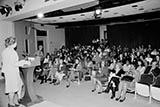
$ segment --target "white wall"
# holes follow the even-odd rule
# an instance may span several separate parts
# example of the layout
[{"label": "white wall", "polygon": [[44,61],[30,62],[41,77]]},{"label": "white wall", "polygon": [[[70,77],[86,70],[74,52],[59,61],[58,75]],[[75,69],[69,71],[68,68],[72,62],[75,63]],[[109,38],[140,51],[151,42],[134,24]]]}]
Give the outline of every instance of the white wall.
[{"label": "white wall", "polygon": [[[14,36],[14,23],[10,22],[0,21],[0,56],[1,54],[1,53],[5,47],[4,44],[5,42],[4,41],[7,37],[12,36]],[[0,58],[0,68],[1,66],[1,56]],[[0,73],[1,74],[1,70]],[[1,75],[0,76],[1,79]]]},{"label": "white wall", "polygon": [[42,26],[39,24],[35,24],[34,27],[40,30],[47,30],[47,35],[48,33],[47,38],[47,44],[48,42],[47,47],[48,51],[47,49],[48,52],[53,52],[55,48],[59,48],[58,49],[63,45],[65,45],[65,32],[64,28],[58,29],[57,30],[55,26],[47,25]]},{"label": "white wall", "polygon": [[25,32],[25,27],[29,28],[28,29],[33,25],[29,22],[25,22],[21,21],[22,22],[15,22],[15,35],[17,39],[17,51],[21,60],[22,57],[23,59],[22,55],[22,51],[26,50],[25,49],[25,42],[24,44],[25,39],[28,39],[29,41],[29,45],[30,55],[33,56],[35,52],[35,41],[34,30],[32,29],[31,28],[29,32],[28,30],[28,36]]},{"label": "white wall", "polygon": [[[4,44],[5,42],[4,41],[7,37],[11,36],[15,36],[14,33],[14,23],[10,22],[0,21],[0,54],[2,52],[5,47]],[[0,61],[1,63],[1,59],[0,57]]]},{"label": "white wall", "polygon": [[101,25],[99,26],[100,30],[100,39],[104,39],[104,31],[107,31],[107,25]]}]

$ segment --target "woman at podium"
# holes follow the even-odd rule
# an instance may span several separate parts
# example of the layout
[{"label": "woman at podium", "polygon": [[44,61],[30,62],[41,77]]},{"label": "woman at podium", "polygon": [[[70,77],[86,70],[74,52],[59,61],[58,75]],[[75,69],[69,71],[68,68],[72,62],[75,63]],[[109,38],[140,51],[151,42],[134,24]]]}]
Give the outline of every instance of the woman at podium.
[{"label": "woman at podium", "polygon": [[17,43],[16,38],[11,36],[6,39],[5,40],[5,47],[6,47],[3,51],[1,55],[2,57],[2,72],[4,73],[5,79],[5,92],[8,96],[9,99],[7,100],[9,101],[8,104],[9,107],[14,107],[19,106],[18,99],[19,99],[18,92],[21,90],[23,83],[20,76],[19,72],[19,68],[20,66],[29,65],[30,63],[29,61],[21,60],[19,62],[19,58],[17,53],[15,49],[17,45]]}]

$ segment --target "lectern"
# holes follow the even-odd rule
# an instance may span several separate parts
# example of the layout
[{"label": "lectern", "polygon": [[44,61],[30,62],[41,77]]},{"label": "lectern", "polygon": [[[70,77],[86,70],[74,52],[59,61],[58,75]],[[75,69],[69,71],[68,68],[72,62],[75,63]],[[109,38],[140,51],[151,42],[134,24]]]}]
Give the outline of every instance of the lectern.
[{"label": "lectern", "polygon": [[33,73],[36,66],[40,65],[40,60],[39,58],[35,58],[32,62],[31,60],[31,65],[29,66],[25,66],[20,68],[22,76],[22,79],[24,83],[24,86],[22,90],[22,94],[23,93],[25,94],[21,96],[23,96],[21,100],[20,101],[21,104],[27,107],[28,107],[36,103],[39,103],[43,101],[43,98],[37,95],[36,94],[36,93],[33,86]]}]

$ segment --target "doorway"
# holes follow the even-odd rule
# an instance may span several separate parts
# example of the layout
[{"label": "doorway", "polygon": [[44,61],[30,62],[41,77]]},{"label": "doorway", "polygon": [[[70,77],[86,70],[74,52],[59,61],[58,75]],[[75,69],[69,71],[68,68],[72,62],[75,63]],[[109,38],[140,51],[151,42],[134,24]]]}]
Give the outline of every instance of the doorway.
[{"label": "doorway", "polygon": [[37,51],[39,49],[37,48],[41,45],[43,48],[43,50],[42,50],[44,54],[45,56],[48,50],[48,47],[46,46],[48,46],[47,42],[48,44],[47,39],[48,41],[47,36],[47,31],[45,30],[36,30],[36,42],[37,40],[36,47]]},{"label": "doorway", "polygon": [[37,50],[40,45],[43,47],[43,50],[42,50],[45,56],[47,52],[47,46],[46,37],[41,37],[37,36]]}]

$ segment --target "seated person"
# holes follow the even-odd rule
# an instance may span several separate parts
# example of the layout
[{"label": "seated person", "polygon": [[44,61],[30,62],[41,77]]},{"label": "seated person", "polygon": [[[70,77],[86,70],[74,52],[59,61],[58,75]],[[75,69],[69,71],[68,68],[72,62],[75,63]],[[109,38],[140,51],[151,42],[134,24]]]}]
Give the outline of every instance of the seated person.
[{"label": "seated person", "polygon": [[56,71],[55,76],[57,79],[57,83],[55,85],[61,84],[60,83],[60,82],[63,78],[65,75],[62,68],[63,68],[64,64],[63,66],[64,62],[63,59],[60,59],[59,61],[57,73]]},{"label": "seated person", "polygon": [[45,82],[46,84],[47,80],[47,79],[50,69],[49,63],[43,63],[41,67],[42,67],[41,81],[40,84],[43,84]]},{"label": "seated person", "polygon": [[79,58],[76,58],[75,61],[75,63],[74,63],[72,68],[70,68],[71,72],[71,79],[72,81],[76,80],[78,83],[79,85],[80,83],[80,72],[82,72],[82,65]]},{"label": "seated person", "polygon": [[112,99],[115,97],[116,91],[118,91],[118,86],[120,81],[120,77],[121,78],[124,73],[125,75],[125,71],[123,71],[122,67],[122,63],[118,62],[117,61],[116,68],[112,70],[111,69],[110,78],[111,78],[106,89],[105,88],[104,92],[109,93],[110,89],[112,92],[111,100]]},{"label": "seated person", "polygon": [[130,85],[131,85],[134,79],[136,70],[135,71],[135,66],[133,65],[131,65],[129,71],[125,73],[125,74],[121,79],[119,85],[118,92],[115,100],[117,101],[120,100],[118,101],[123,102],[126,98],[126,93],[129,86]]},{"label": "seated person", "polygon": [[61,66],[61,71],[66,75],[64,76],[67,84],[66,87],[67,89],[69,87],[71,83],[70,80],[70,69],[69,71],[70,65],[66,65],[68,64],[66,62],[62,62],[63,66]]},{"label": "seated person", "polygon": [[[152,65],[150,69],[149,71],[148,69],[148,72],[141,75],[141,78],[140,83],[149,85],[154,83],[154,81],[160,73],[160,70],[158,66],[157,61],[152,61],[151,65],[152,63]],[[142,78],[143,78],[143,79],[142,80]]]},{"label": "seated person", "polygon": [[136,70],[137,71],[136,74],[137,72],[136,78],[137,76],[136,81],[137,82],[139,82],[141,75],[144,74],[144,73],[146,69],[145,65],[144,64],[141,60],[138,60],[137,63],[138,64]]},{"label": "seated person", "polygon": [[34,81],[34,82],[40,77],[42,73],[42,69],[41,66],[36,66],[34,70],[34,75],[33,73]]},{"label": "seated person", "polygon": [[94,89],[92,91],[93,93],[96,89],[96,85],[97,86],[99,87],[99,91],[98,94],[101,94],[103,90],[102,83],[103,82],[107,82],[108,80],[109,75],[107,63],[106,61],[102,61],[101,63],[101,67],[99,69],[97,73],[96,71],[95,80]]},{"label": "seated person", "polygon": [[151,64],[151,63],[153,59],[153,58],[150,57],[152,56],[148,53],[146,58],[145,59],[149,64],[150,66]]},{"label": "seated person", "polygon": [[51,80],[50,84],[55,83],[57,79],[55,76],[55,75],[58,70],[58,66],[57,68],[56,64],[54,60],[52,65],[52,62],[49,63],[51,64],[49,73],[47,79],[51,79]]},{"label": "seated person", "polygon": [[44,59],[44,60],[41,66],[42,70],[42,74],[41,75],[42,79],[41,77],[41,83],[39,84],[45,83],[43,82],[47,82],[48,78],[48,75],[50,71],[51,64],[50,61],[51,63],[51,58],[49,53],[47,53],[45,58]]}]

